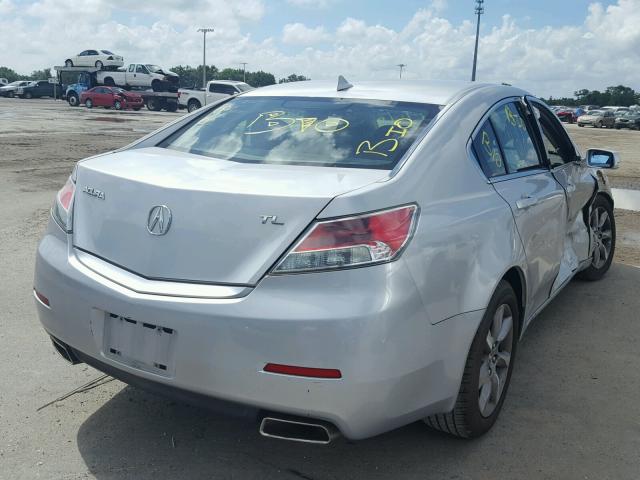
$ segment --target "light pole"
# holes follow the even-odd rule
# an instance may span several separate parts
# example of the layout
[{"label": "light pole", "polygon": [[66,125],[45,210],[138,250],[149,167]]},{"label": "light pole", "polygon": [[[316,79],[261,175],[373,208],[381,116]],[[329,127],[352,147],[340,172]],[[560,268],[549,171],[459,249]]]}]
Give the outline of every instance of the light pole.
[{"label": "light pole", "polygon": [[476,82],[476,76],[477,60],[479,39],[480,25],[480,18],[484,11],[484,0],[476,0],[476,5],[475,12],[477,15],[477,27],[476,34],[474,55],[473,64],[472,76],[471,80]]},{"label": "light pole", "polygon": [[246,68],[247,62],[239,62],[239,64],[243,66],[243,82],[246,83]]},{"label": "light pole", "polygon": [[206,34],[211,32],[215,32],[213,28],[199,28],[198,31],[203,33],[203,89],[206,89]]},{"label": "light pole", "polygon": [[399,67],[399,78],[402,79],[402,74],[403,70],[407,65],[402,63],[395,65]]}]

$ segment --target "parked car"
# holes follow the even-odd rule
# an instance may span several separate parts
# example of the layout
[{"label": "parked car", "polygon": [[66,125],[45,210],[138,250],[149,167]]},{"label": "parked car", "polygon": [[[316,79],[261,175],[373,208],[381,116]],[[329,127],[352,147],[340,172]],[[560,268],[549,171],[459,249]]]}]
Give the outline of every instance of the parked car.
[{"label": "parked car", "polygon": [[122,56],[115,55],[115,54],[108,50],[85,50],[78,54],[65,60],[65,66],[70,67],[94,67],[100,70],[106,67],[122,67],[124,64]]},{"label": "parked car", "polygon": [[542,102],[516,87],[471,83],[369,82],[353,85],[341,78],[337,86],[313,81],[270,86],[245,93],[185,116],[121,150],[80,161],[54,201],[49,224],[37,252],[33,290],[38,314],[57,351],[72,363],[86,362],[116,378],[186,398],[218,398],[263,412],[259,429],[263,435],[326,444],[340,432],[349,439],[362,439],[422,419],[431,427],[461,437],[476,437],[491,429],[502,407],[517,357],[518,342],[533,319],[577,274],[588,280],[599,280],[609,270],[615,249],[614,203],[603,169],[618,167],[616,153],[590,149],[583,159],[558,119]]},{"label": "parked car", "polygon": [[564,108],[560,109],[557,109],[555,112],[558,117],[561,121],[566,122],[572,124],[576,122],[577,118],[575,114],[575,110],[570,108]]},{"label": "parked car", "polygon": [[133,87],[138,88],[151,88],[155,91],[159,92],[164,91],[177,91],[179,86],[179,76],[173,72],[151,64],[130,64],[127,68],[114,71],[103,71],[97,73],[97,81],[108,86],[117,86],[129,88]]},{"label": "parked car", "polygon": [[26,85],[18,87],[15,91],[15,96],[27,99],[45,97],[54,97],[56,93],[54,90],[54,84],[49,82],[48,80],[40,80],[36,81],[31,81]]},{"label": "parked car", "polygon": [[591,125],[596,128],[613,128],[615,125],[615,113],[611,110],[591,110],[587,114],[580,116],[577,120],[579,127],[583,127],[587,125]]},{"label": "parked car", "polygon": [[80,103],[85,105],[87,108],[98,107],[113,108],[117,110],[126,109],[132,109],[136,111],[140,110],[144,105],[143,97],[137,93],[128,91],[118,87],[109,87],[99,86],[85,91],[80,94]]},{"label": "parked car", "polygon": [[229,96],[237,94],[254,89],[251,86],[243,82],[226,80],[212,80],[207,83],[206,93],[204,89],[178,89],[179,96],[178,101],[180,107],[185,108],[190,112],[200,108],[204,105],[218,101]]},{"label": "parked car", "polygon": [[580,108],[585,111],[597,110],[601,107],[594,105],[582,105],[577,108]]},{"label": "parked car", "polygon": [[7,97],[13,97],[17,89],[24,86],[28,85],[31,81],[14,81],[4,86],[0,87],[0,96]]},{"label": "parked car", "polygon": [[631,129],[640,130],[640,112],[636,111],[631,111],[623,113],[622,115],[616,116],[615,125],[615,129],[627,128]]}]

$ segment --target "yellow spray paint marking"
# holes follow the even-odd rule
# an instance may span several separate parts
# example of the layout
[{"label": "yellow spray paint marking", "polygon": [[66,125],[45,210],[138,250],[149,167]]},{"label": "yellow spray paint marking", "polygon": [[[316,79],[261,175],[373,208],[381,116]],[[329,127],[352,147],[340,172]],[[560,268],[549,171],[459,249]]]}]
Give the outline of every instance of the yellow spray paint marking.
[{"label": "yellow spray paint marking", "polygon": [[499,151],[492,146],[489,134],[486,130],[482,130],[482,140],[481,142],[484,148],[488,155],[494,163],[498,168],[502,168],[502,159]]},{"label": "yellow spray paint marking", "polygon": [[301,125],[300,126],[300,132],[304,132],[307,128],[311,127],[317,120],[317,117],[308,117],[304,118],[297,118],[296,120],[300,121]]},{"label": "yellow spray paint marking", "polygon": [[[380,155],[381,156],[388,157],[388,153],[394,152],[397,148],[399,144],[398,140],[394,138],[388,138],[377,143],[372,146],[370,141],[367,140],[360,143],[356,150],[356,155],[359,155],[360,153]],[[376,150],[379,148],[390,141],[391,147],[385,152]],[[362,149],[366,146],[366,149]]]},{"label": "yellow spray paint marking", "polygon": [[404,137],[409,129],[413,126],[413,121],[408,118],[400,118],[394,122],[385,135],[387,137],[393,134],[398,134],[402,137]]},{"label": "yellow spray paint marking", "polygon": [[266,128],[257,131],[243,132],[247,135],[261,134],[271,132],[289,127],[295,123],[296,119],[282,116],[287,112],[281,111],[274,111],[257,114],[259,115],[247,127],[247,129],[251,127],[259,121],[266,121]]},{"label": "yellow spray paint marking", "polygon": [[314,126],[315,130],[321,133],[335,133],[342,130],[348,128],[350,124],[347,120],[341,118],[333,117],[319,122]]}]

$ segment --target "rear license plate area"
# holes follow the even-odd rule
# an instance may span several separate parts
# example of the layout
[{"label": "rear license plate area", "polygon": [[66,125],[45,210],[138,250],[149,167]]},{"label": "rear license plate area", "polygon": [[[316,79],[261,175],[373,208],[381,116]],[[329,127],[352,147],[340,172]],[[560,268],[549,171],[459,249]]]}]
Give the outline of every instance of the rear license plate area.
[{"label": "rear license plate area", "polygon": [[103,344],[103,354],[108,358],[133,368],[168,377],[173,376],[175,364],[174,351],[177,334],[174,329],[151,323],[145,322],[111,313],[105,313]]}]

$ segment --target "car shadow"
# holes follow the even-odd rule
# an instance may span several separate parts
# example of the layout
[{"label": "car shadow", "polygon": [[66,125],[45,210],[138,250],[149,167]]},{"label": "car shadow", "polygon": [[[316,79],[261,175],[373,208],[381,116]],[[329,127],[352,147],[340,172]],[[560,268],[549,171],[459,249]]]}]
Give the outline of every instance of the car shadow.
[{"label": "car shadow", "polygon": [[[90,473],[98,479],[188,479],[213,478],[258,479],[444,478],[448,479],[493,478],[501,474],[507,478],[604,478],[625,466],[605,461],[602,444],[616,444],[622,459],[627,452],[632,457],[637,432],[629,425],[616,429],[602,428],[592,420],[603,404],[608,404],[608,413],[616,422],[616,404],[635,398],[632,392],[640,382],[624,376],[622,367],[616,377],[604,372],[619,368],[619,358],[609,355],[614,348],[617,354],[633,355],[638,366],[638,329],[635,325],[640,302],[635,289],[640,283],[640,269],[615,264],[606,279],[595,283],[574,281],[552,302],[532,325],[520,346],[507,401],[494,428],[482,438],[469,441],[457,439],[429,430],[421,421],[371,439],[353,443],[340,438],[329,446],[321,446],[274,440],[259,436],[256,422],[223,415],[182,403],[170,401],[127,385],[83,422],[77,436],[78,448]],[[640,411],[634,402],[625,406],[627,414]],[[607,392],[617,388],[619,398],[611,399]]]}]

